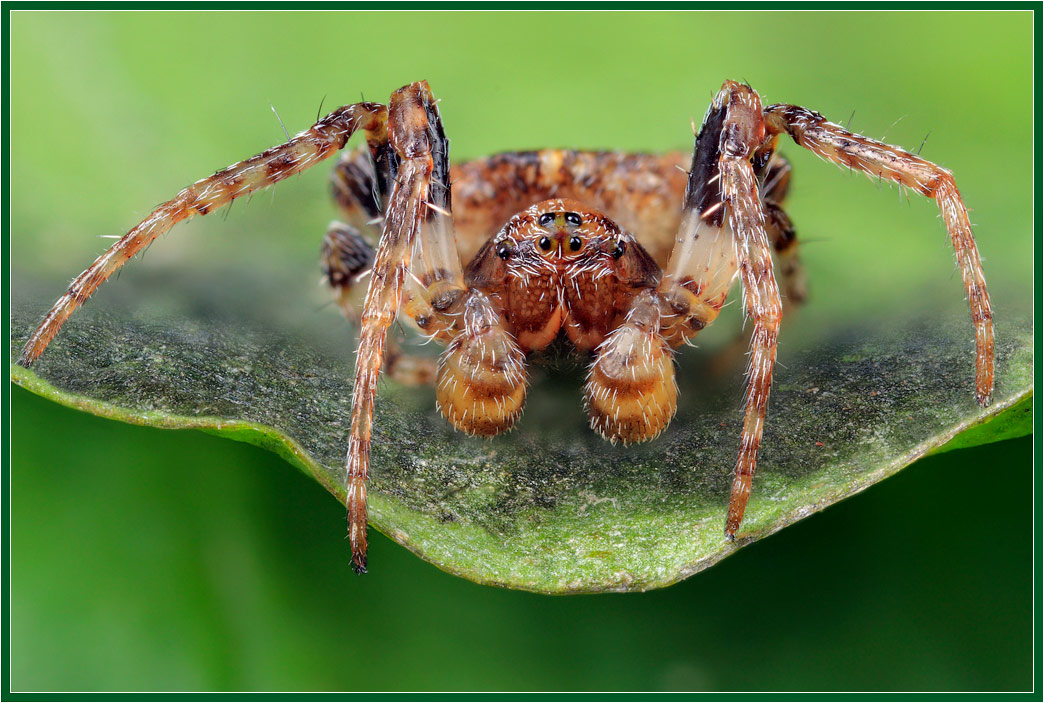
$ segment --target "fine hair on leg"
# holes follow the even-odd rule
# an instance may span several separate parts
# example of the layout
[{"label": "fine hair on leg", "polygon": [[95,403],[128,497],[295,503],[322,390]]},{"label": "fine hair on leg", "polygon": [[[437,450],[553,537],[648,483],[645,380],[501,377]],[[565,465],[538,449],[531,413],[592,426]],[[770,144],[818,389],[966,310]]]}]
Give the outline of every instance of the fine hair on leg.
[{"label": "fine hair on leg", "polygon": [[813,111],[795,105],[777,104],[764,109],[766,127],[772,134],[789,134],[795,143],[840,166],[863,172],[872,179],[881,179],[897,183],[936,200],[951,240],[970,306],[976,341],[976,395],[978,403],[985,408],[991,401],[994,383],[994,332],[990,299],[967,211],[956,185],[952,172],[905,150],[849,131]]}]

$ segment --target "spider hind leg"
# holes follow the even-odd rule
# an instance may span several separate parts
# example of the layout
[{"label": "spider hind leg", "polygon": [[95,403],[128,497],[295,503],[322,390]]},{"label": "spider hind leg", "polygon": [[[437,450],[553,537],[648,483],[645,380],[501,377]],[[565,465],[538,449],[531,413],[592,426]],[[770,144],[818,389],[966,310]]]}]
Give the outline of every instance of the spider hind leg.
[{"label": "spider hind leg", "polygon": [[198,215],[207,215],[238,198],[298,174],[342,149],[355,130],[364,129],[369,142],[385,141],[386,107],[375,103],[358,103],[341,107],[319,120],[315,125],[286,142],[199,180],[181,191],[173,198],[154,209],[147,217],[115,243],[74,280],[65,294],[55,303],[26,343],[18,363],[28,367],[40,356],[68,318],[114,273],[157,238],[182,221]]},{"label": "spider hind leg", "polygon": [[799,145],[840,166],[860,171],[872,178],[895,182],[936,200],[949,234],[964,284],[975,328],[976,348],[976,395],[978,403],[985,408],[991,401],[994,383],[994,333],[990,299],[967,211],[950,171],[907,151],[849,131],[839,125],[828,121],[816,112],[795,105],[775,104],[764,109],[765,125],[771,134],[787,134]]},{"label": "spider hind leg", "polygon": [[356,229],[371,234],[379,234],[379,229],[375,226],[383,219],[384,205],[387,193],[382,193],[381,186],[382,179],[378,175],[370,151],[363,146],[343,153],[330,173],[331,194],[347,222]]}]

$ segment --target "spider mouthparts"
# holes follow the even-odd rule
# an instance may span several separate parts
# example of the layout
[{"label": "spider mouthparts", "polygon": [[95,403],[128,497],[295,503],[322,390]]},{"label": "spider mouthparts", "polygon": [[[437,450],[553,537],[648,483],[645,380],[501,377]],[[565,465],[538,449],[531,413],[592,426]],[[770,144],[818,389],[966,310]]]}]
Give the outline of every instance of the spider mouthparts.
[{"label": "spider mouthparts", "polygon": [[351,562],[351,566],[353,570],[356,574],[361,575],[367,573],[367,570],[365,558],[361,558],[361,562],[354,559]]}]

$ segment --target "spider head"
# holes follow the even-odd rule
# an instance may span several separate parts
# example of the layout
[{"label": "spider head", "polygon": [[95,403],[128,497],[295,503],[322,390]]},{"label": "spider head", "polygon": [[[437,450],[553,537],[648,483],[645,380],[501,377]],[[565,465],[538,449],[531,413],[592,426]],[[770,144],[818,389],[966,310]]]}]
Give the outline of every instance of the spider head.
[{"label": "spider head", "polygon": [[510,277],[577,275],[599,276],[611,273],[622,282],[638,287],[656,286],[661,273],[655,262],[631,234],[625,231],[606,215],[575,200],[553,199],[540,202],[514,215],[495,237],[489,240],[468,267],[465,277],[478,287],[493,285]]},{"label": "spider head", "polygon": [[535,254],[550,263],[564,263],[582,256],[590,255],[609,236],[620,233],[615,224],[603,215],[586,207],[577,201],[554,199],[538,203],[512,218],[517,226],[516,239],[522,241],[527,241]]}]

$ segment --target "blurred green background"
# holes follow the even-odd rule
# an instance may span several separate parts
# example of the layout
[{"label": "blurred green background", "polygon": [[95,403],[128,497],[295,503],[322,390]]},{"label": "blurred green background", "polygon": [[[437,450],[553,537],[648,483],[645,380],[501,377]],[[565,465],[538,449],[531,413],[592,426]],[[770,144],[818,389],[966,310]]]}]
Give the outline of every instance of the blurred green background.
[{"label": "blurred green background", "polygon": [[[1031,439],[937,456],[670,589],[645,595],[551,598],[480,587],[446,575],[375,535],[369,576],[357,579],[348,570],[342,507],[290,466],[261,450],[196,433],[134,428],[65,410],[15,389],[12,404],[12,687],[17,690],[292,689],[785,689],[1029,689],[1032,684]],[[930,130],[922,155],[954,170],[975,224],[998,317],[1029,317],[1032,279],[1032,14],[988,13],[118,13],[16,12],[11,14],[12,250],[14,275],[55,281],[54,296],[13,302],[44,310],[66,281],[106,245],[96,235],[118,235],[185,184],[284,139],[273,105],[292,134],[313,122],[317,112],[364,97],[379,100],[404,82],[427,77],[437,94],[456,158],[543,146],[656,150],[691,148],[690,117],[699,118],[724,77],[747,80],[770,102],[805,104],[872,136],[916,149]],[[784,327],[781,352],[853,319],[968,314],[948,243],[933,205],[837,170],[784,143],[796,169],[791,204],[810,278],[810,304]],[[270,311],[274,321],[315,313],[325,298],[315,286],[317,242],[332,216],[322,166],[220,216],[185,225],[125,272],[143,282],[161,272],[233,265],[266,270],[281,262],[272,284],[287,287],[285,309]],[[148,305],[179,294],[167,278]],[[92,304],[102,306],[119,283],[103,288]],[[726,322],[707,332],[729,339]]]}]

